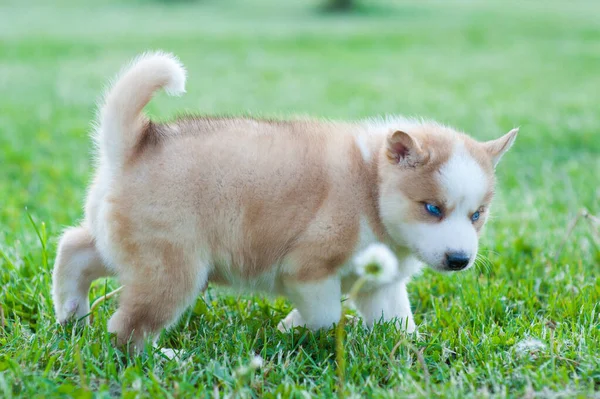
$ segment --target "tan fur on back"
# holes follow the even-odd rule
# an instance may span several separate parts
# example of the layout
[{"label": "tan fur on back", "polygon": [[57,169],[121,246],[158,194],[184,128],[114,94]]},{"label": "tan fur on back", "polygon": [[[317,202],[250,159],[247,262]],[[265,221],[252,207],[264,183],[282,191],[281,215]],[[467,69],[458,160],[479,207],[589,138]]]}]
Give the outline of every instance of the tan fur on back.
[{"label": "tan fur on back", "polygon": [[[319,279],[334,272],[351,254],[358,238],[360,214],[368,213],[376,224],[376,202],[372,195],[377,184],[376,169],[363,161],[352,138],[353,125],[311,121],[273,122],[244,119],[201,119],[189,118],[167,125],[151,125],[143,135],[135,154],[127,163],[118,182],[107,196],[111,209],[108,222],[114,242],[122,246],[123,252],[137,258],[143,257],[143,248],[154,243],[162,243],[164,256],[174,256],[172,246],[197,250],[213,260],[212,276],[216,281],[225,282],[229,273],[241,278],[255,277],[274,267],[282,268],[283,274],[306,280]],[[281,263],[286,257],[299,260],[287,264],[300,266],[286,268]]]}]

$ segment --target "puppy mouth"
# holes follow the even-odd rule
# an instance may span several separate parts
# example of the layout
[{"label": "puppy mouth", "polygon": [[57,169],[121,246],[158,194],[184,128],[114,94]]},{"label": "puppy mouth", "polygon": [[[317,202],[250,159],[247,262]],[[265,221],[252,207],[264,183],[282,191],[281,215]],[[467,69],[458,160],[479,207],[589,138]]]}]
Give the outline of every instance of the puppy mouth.
[{"label": "puppy mouth", "polygon": [[430,258],[424,255],[422,251],[421,251],[417,248],[413,248],[412,252],[414,253],[417,258],[418,259],[430,268],[436,271],[441,272],[450,272],[451,270],[447,268],[443,261],[441,262],[437,261],[433,262],[432,263]]},{"label": "puppy mouth", "polygon": [[444,274],[448,273],[448,274],[452,273],[456,273],[468,270],[471,266],[469,265],[463,268],[458,269],[449,267],[443,263],[442,264],[438,264],[435,266],[430,266],[430,268],[438,272],[444,273]]},{"label": "puppy mouth", "polygon": [[423,255],[424,254],[420,251],[416,249],[413,252],[419,260],[427,265],[432,269],[438,272],[447,273],[451,273],[463,271],[469,269],[473,263],[473,259],[470,257],[463,257],[463,259],[450,259],[446,256],[440,261],[431,262],[429,258]]}]

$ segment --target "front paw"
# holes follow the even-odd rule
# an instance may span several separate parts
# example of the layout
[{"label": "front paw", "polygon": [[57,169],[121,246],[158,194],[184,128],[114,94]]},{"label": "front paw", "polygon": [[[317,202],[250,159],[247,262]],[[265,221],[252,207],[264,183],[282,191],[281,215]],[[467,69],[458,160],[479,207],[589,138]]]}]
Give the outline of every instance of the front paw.
[{"label": "front paw", "polygon": [[294,327],[303,326],[307,325],[297,309],[294,309],[278,324],[277,329],[281,332],[285,332],[293,330]]},{"label": "front paw", "polygon": [[88,299],[78,295],[65,296],[62,298],[55,298],[55,313],[58,324],[64,325],[71,320],[77,320],[88,315],[89,311],[89,303]]}]

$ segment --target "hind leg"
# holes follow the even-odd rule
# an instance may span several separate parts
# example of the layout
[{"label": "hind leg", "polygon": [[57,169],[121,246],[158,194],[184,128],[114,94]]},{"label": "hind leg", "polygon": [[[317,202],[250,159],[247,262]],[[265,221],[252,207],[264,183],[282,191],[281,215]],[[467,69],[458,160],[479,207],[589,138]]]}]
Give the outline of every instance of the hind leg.
[{"label": "hind leg", "polygon": [[166,245],[162,250],[159,245],[151,247],[144,251],[144,256],[137,259],[121,272],[119,276],[124,285],[123,291],[120,296],[119,308],[111,318],[108,324],[108,331],[116,334],[117,346],[125,346],[129,341],[138,352],[143,349],[145,339],[154,340],[163,328],[167,328],[177,320],[183,312],[192,302],[207,283],[208,269],[203,263],[197,268],[193,259],[188,259],[171,245]]},{"label": "hind leg", "polygon": [[57,321],[63,324],[73,317],[78,318],[86,316],[89,312],[89,291],[91,283],[97,279],[111,274],[104,264],[95,246],[93,238],[85,227],[81,226],[66,230],[60,240],[53,272],[53,282],[52,293]]}]

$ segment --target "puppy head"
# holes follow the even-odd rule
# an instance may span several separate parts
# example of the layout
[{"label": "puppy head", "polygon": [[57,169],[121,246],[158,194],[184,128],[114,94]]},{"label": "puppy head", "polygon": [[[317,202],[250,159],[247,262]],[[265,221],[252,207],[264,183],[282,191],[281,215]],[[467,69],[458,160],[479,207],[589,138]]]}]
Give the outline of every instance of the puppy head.
[{"label": "puppy head", "polygon": [[392,130],[387,136],[379,158],[380,182],[380,209],[382,220],[391,237],[397,244],[409,248],[420,260],[439,271],[463,270],[472,266],[477,254],[479,236],[488,216],[495,185],[494,169],[502,156],[512,145],[518,132],[518,128],[495,140],[481,143],[451,129],[435,124],[425,123],[411,126],[409,131]]}]

